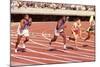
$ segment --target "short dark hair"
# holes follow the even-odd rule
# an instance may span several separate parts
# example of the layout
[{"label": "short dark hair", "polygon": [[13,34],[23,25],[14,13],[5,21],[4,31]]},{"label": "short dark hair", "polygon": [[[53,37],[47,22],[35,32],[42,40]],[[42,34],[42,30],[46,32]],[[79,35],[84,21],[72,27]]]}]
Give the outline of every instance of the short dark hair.
[{"label": "short dark hair", "polygon": [[29,16],[28,14],[25,14],[24,17],[28,15]]},{"label": "short dark hair", "polygon": [[76,21],[81,20],[78,16],[75,20]]},{"label": "short dark hair", "polygon": [[30,16],[27,14],[23,14],[24,15],[22,15],[24,19],[26,15]]}]

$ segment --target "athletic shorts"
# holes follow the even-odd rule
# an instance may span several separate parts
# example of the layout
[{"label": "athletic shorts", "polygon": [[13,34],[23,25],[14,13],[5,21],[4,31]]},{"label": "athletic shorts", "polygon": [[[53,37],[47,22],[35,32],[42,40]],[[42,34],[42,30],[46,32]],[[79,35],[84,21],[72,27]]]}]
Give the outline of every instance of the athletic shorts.
[{"label": "athletic shorts", "polygon": [[76,33],[74,34],[79,34],[79,31],[81,30],[72,30]]},{"label": "athletic shorts", "polygon": [[25,30],[20,30],[22,31],[18,30],[17,33],[18,35],[25,36],[29,36],[29,30],[27,29],[23,29]]},{"label": "athletic shorts", "polygon": [[59,36],[61,32],[65,31],[63,29],[57,30],[55,28],[54,34],[55,36]]}]

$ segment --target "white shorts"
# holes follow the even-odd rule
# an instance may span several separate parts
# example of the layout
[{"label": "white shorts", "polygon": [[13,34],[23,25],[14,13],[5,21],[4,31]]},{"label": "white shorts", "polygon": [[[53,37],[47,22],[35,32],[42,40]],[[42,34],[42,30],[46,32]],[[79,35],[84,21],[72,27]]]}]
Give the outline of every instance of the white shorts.
[{"label": "white shorts", "polygon": [[27,29],[25,29],[21,31],[19,30],[18,29],[17,34],[23,36],[29,36],[29,30]]},{"label": "white shorts", "polygon": [[59,36],[61,32],[65,31],[63,29],[57,30],[55,28],[54,34],[55,36]]}]

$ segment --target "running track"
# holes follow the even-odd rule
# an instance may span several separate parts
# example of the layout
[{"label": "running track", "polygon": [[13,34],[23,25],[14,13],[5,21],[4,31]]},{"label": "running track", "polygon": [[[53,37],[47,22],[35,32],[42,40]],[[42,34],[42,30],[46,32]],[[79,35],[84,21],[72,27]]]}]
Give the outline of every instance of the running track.
[{"label": "running track", "polygon": [[[26,48],[26,52],[20,52],[16,53],[14,52],[14,48],[17,36],[16,34],[17,24],[11,23],[11,66],[26,65],[30,65],[35,64],[33,65],[42,64],[50,64],[61,63],[78,62],[85,62],[94,61],[95,59],[95,47],[94,38],[96,37],[92,36],[91,39],[85,42],[81,40],[80,39],[77,45],[78,45],[78,50],[70,50],[72,49],[63,50],[63,46],[62,39],[60,36],[58,39],[55,43],[52,44],[52,48],[53,47],[57,50],[53,51],[48,51],[48,44],[49,40],[53,37],[53,32],[56,24],[55,22],[51,23],[53,22],[34,22],[30,28],[30,39],[28,43],[27,41]],[[71,27],[72,23],[67,23],[66,26],[67,24],[66,32],[66,36],[72,36],[71,31]],[[68,46],[72,46],[75,47],[74,42],[72,41],[67,40],[67,44]],[[87,26],[88,28],[88,23],[86,22],[81,24],[83,25],[82,26],[83,30],[86,30]],[[85,37],[87,34],[84,32],[82,36]],[[82,47],[82,45],[90,45],[87,47]],[[18,46],[21,47],[21,46],[22,45]]]}]

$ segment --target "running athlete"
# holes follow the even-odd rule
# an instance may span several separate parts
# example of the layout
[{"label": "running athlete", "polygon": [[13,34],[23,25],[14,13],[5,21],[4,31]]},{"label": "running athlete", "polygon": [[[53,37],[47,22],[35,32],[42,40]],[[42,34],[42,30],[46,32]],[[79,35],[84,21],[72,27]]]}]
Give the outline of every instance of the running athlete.
[{"label": "running athlete", "polygon": [[[29,15],[25,15],[24,17],[20,22],[18,26],[17,33],[18,34],[17,41],[15,47],[15,52],[17,52],[19,43],[21,43],[22,44],[24,49],[25,49],[25,44],[28,40],[29,42],[29,27],[31,26],[32,22],[32,18],[29,17]],[[23,41],[22,39],[23,37]]]},{"label": "running athlete", "polygon": [[[64,16],[62,17],[61,18],[57,23],[56,28],[54,32],[54,36],[49,43],[50,47],[51,47],[52,42],[55,42],[57,40],[58,36],[62,36],[64,45],[64,49],[66,49],[67,45],[66,47],[66,35],[64,30],[65,28],[64,24],[65,25],[66,20],[68,20],[68,16],[67,18]],[[52,48],[49,49],[52,50]]]},{"label": "running athlete", "polygon": [[[75,44],[77,44],[78,38],[81,38],[81,25],[79,17],[76,22],[73,23],[72,28],[73,29],[71,29],[75,39],[74,42],[75,40]],[[77,47],[77,45],[74,46]]]},{"label": "running athlete", "polygon": [[89,39],[90,39],[91,35],[94,34],[95,30],[95,22],[93,18],[93,16],[91,16],[89,22],[89,27],[86,32],[87,32],[88,36],[83,40],[85,41]]}]

